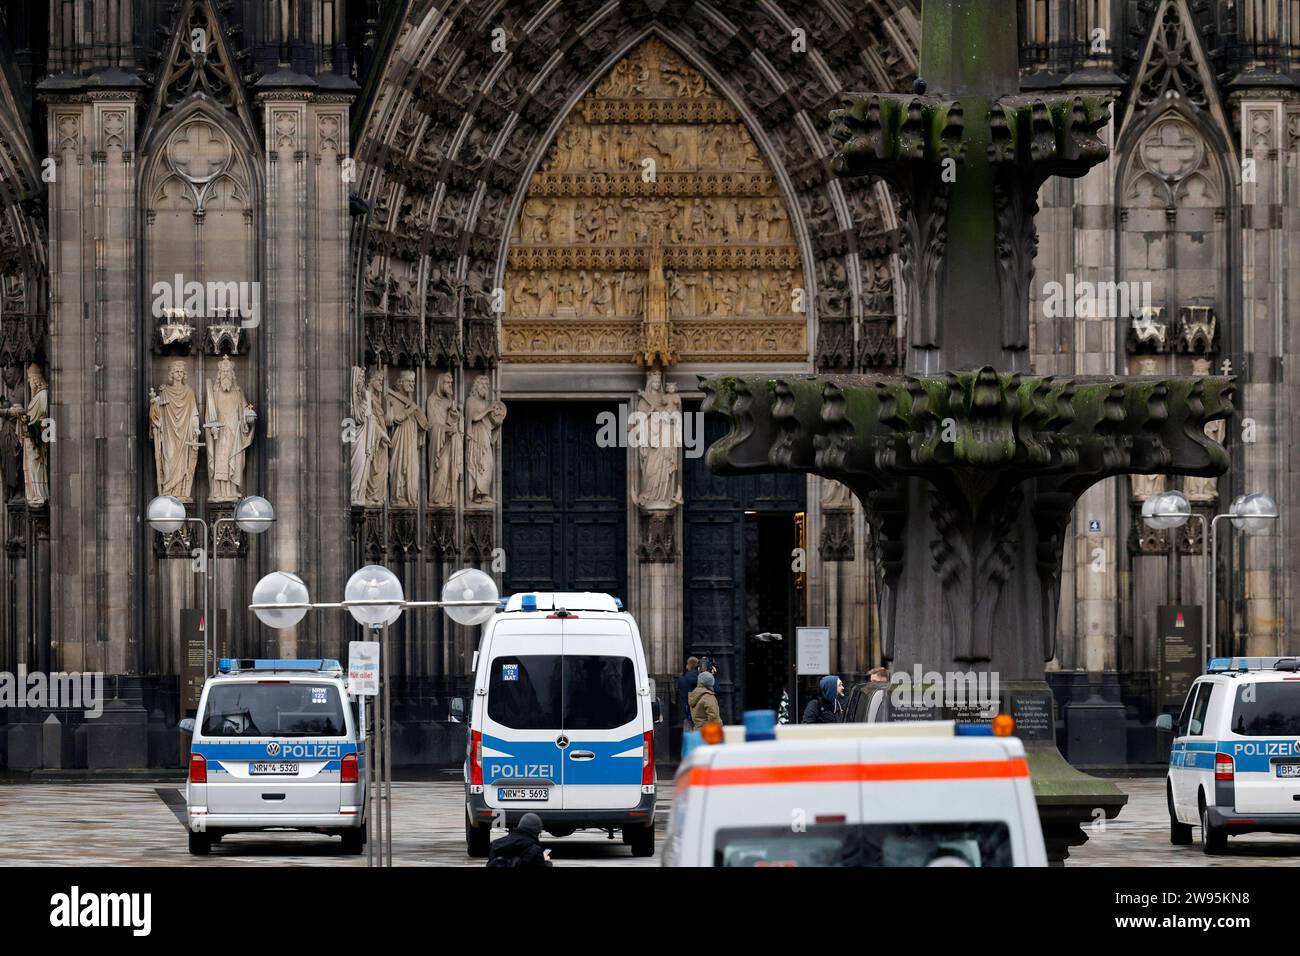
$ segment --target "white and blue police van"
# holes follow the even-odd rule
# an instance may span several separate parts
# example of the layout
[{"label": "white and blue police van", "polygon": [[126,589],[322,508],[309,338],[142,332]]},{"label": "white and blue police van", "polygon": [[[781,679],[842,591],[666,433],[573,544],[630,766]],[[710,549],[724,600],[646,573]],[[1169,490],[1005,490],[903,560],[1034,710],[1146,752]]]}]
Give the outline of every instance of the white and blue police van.
[{"label": "white and blue police van", "polygon": [[1206,673],[1194,680],[1177,721],[1169,714],[1161,714],[1156,726],[1174,732],[1167,777],[1167,795],[1171,844],[1191,845],[1194,825],[1200,825],[1204,852],[1211,855],[1226,851],[1228,836],[1253,832],[1300,833],[1300,657],[1240,657],[1212,659]]},{"label": "white and blue police van", "polygon": [[[619,832],[635,856],[653,856],[656,789],[653,737],[658,708],[637,623],[614,596],[591,592],[515,593],[485,624],[476,658],[465,773],[467,852],[474,857],[487,856],[493,824],[514,827],[525,812],[537,813],[550,836],[564,837],[581,828]],[[466,715],[463,700],[452,704],[453,714]]]},{"label": "white and blue police van", "polygon": [[186,795],[190,853],[206,856],[225,834],[276,829],[302,830],[341,836],[343,853],[360,854],[365,843],[365,742],[364,707],[348,692],[340,662],[330,659],[302,660],[221,659],[216,674],[205,682],[196,717],[180,726],[192,734]]}]

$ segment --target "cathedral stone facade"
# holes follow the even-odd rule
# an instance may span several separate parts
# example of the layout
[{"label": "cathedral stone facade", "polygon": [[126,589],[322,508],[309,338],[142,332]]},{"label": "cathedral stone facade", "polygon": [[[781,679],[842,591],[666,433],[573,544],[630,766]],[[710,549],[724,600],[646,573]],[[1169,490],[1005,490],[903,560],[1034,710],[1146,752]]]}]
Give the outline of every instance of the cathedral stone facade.
[{"label": "cathedral stone facade", "polygon": [[[872,376],[927,371],[924,337],[911,325],[932,250],[961,237],[912,233],[883,181],[833,176],[834,111],[847,91],[913,89],[920,22],[916,0],[393,1],[18,0],[5,6],[0,68],[0,671],[103,671],[112,700],[101,730],[70,709],[0,709],[0,765],[21,769],[178,764],[175,723],[192,704],[205,638],[220,656],[342,656],[358,629],[345,614],[318,610],[291,631],[267,631],[246,609],[254,582],[273,569],[300,574],[317,601],[339,600],[348,574],[367,562],[392,567],[412,599],[435,599],[449,573],[470,564],[493,572],[505,593],[526,589],[611,591],[638,617],[670,735],[680,723],[672,683],[687,653],[715,657],[726,717],[794,693],[795,628],[829,626],[832,669],[850,681],[881,661],[874,521],[845,487],[813,477],[715,477],[701,455],[724,426],[701,410],[700,376],[813,371]],[[1216,643],[1221,652],[1271,654],[1296,649],[1289,625],[1300,575],[1291,491],[1300,490],[1293,333],[1300,269],[1300,3],[1295,0],[1007,0],[1021,30],[1021,90],[1111,95],[1110,158],[1078,180],[1053,179],[1040,191],[1029,334],[1019,370],[1038,374],[1235,375],[1237,414],[1222,433],[1233,467],[1219,480],[1135,476],[1095,486],[1076,509],[1061,576],[1060,640],[1047,669],[1061,706],[1099,697],[1128,731],[1120,760],[1155,759],[1154,716],[1165,704],[1158,608],[1205,605],[1210,559],[1198,522],[1154,532],[1139,519],[1144,500],[1176,488],[1208,519],[1248,492],[1272,493],[1282,513],[1270,532],[1246,537],[1219,522]],[[410,611],[393,628],[396,742],[403,763],[452,763],[464,748],[448,702],[466,689],[476,635],[431,612]],[[230,521],[238,501],[254,494],[273,503],[275,525],[255,536]],[[164,535],[143,518],[158,495],[175,496],[194,520]],[[53,713],[63,743],[39,727]]]}]

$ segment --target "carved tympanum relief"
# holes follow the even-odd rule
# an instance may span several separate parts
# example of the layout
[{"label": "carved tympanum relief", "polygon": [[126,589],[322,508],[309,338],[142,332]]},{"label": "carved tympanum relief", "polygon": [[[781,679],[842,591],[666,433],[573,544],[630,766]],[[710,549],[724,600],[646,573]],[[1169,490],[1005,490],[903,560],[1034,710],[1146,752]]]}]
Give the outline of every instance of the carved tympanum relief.
[{"label": "carved tympanum relief", "polygon": [[[734,109],[711,89],[706,80],[657,39],[649,39],[621,61],[569,117],[531,183],[514,230],[508,264],[502,348],[506,361],[553,362],[586,355],[627,362],[654,352],[673,361],[805,360],[807,356],[807,325],[796,290],[803,286],[801,261],[788,214],[771,173]],[[660,301],[648,283],[661,273],[668,327],[654,310]],[[668,342],[646,342],[646,335],[668,331]]]}]

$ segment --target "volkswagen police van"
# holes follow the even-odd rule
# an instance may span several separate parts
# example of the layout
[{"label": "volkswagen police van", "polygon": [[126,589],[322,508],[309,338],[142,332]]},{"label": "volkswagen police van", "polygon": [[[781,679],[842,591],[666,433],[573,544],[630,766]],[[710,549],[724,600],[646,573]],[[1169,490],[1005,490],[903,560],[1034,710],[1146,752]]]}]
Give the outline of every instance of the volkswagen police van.
[{"label": "volkswagen police van", "polygon": [[525,812],[537,813],[549,835],[560,837],[588,828],[620,832],[636,857],[654,854],[655,777],[653,735],[658,709],[637,624],[614,597],[597,592],[516,593],[484,625],[476,663],[465,771],[467,852],[476,857],[487,855],[494,822],[512,828]]},{"label": "volkswagen police van", "polygon": [[1300,833],[1300,658],[1240,657],[1212,659],[1206,673],[1194,681],[1175,725],[1172,715],[1161,714],[1156,725],[1176,733],[1171,749],[1166,789],[1171,843],[1184,846],[1193,843],[1193,826],[1201,827],[1203,852],[1211,855],[1225,851],[1229,835],[1257,832]]},{"label": "volkswagen police van", "polygon": [[990,725],[959,725],[951,721],[778,725],[758,741],[746,727],[705,726],[723,741],[694,747],[678,769],[663,861],[666,866],[760,867],[999,867],[1047,865],[1045,846],[1023,743],[1010,735],[1010,717],[997,718],[998,736]]},{"label": "volkswagen police van", "polygon": [[227,833],[276,829],[304,830],[340,836],[344,853],[360,854],[365,842],[364,709],[347,691],[342,668],[337,660],[222,660],[217,673],[205,683],[196,718],[181,725],[193,733],[186,793],[190,853],[203,856]]}]

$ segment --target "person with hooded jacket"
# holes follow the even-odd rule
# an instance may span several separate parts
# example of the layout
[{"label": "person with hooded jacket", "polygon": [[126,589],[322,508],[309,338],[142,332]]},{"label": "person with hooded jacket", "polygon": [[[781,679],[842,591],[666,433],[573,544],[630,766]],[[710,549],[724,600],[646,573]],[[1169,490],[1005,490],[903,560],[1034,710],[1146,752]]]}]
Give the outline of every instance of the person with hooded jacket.
[{"label": "person with hooded jacket", "polygon": [[540,836],[542,829],[542,821],[536,813],[525,813],[514,830],[491,844],[489,858],[486,865],[490,867],[549,867],[553,865],[549,858],[549,850],[544,850],[540,844]]},{"label": "person with hooded jacket", "polygon": [[827,675],[819,680],[819,695],[807,704],[803,714],[802,723],[831,723],[843,720],[844,710],[842,699],[844,692],[843,682],[835,675]]},{"label": "person with hooded jacket", "polygon": [[715,680],[713,673],[705,671],[700,673],[696,688],[689,695],[690,714],[696,730],[700,728],[706,723],[715,722],[721,722],[720,708],[714,688]]}]

